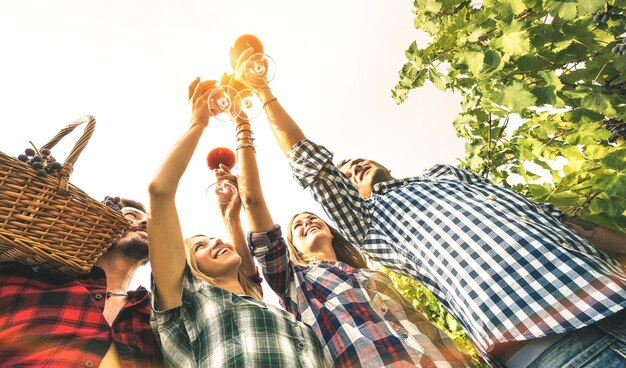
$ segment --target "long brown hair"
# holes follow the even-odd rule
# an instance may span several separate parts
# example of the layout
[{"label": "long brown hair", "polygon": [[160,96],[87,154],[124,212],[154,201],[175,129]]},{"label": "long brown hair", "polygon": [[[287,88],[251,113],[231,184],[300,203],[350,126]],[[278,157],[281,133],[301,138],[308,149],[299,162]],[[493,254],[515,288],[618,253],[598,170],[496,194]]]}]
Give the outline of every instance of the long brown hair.
[{"label": "long brown hair", "polygon": [[329,229],[332,236],[332,246],[337,258],[337,260],[347,264],[354,268],[368,268],[365,257],[356,249],[356,247],[343,236],[333,227],[313,213],[306,211],[296,214],[292,217],[289,223],[287,233],[287,245],[290,253],[290,257],[293,262],[298,264],[305,265],[310,264],[313,258],[311,255],[299,251],[293,243],[293,237],[292,226],[296,217],[303,214],[308,214],[316,217],[323,221]]},{"label": "long brown hair", "polygon": [[[198,234],[184,239],[186,259],[193,275],[213,286],[219,287],[215,279],[208,276],[199,270],[193,247],[192,239],[204,235]],[[259,286],[249,278],[254,275],[247,275],[240,266],[238,269],[238,280],[244,292],[248,295],[262,302],[263,298]]]}]

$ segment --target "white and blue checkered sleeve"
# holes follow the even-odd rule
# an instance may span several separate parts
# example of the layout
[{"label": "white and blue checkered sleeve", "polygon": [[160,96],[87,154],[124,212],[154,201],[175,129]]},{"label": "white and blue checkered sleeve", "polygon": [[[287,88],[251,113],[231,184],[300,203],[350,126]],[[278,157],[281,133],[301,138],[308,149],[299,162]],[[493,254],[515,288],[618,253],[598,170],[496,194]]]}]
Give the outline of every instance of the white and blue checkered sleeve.
[{"label": "white and blue checkered sleeve", "polygon": [[303,188],[309,188],[314,198],[323,208],[325,212],[334,222],[340,232],[355,244],[362,244],[364,240],[371,221],[371,213],[369,201],[360,197],[358,191],[349,180],[332,162],[333,154],[325,148],[305,139],[293,145],[288,155],[294,178]]}]

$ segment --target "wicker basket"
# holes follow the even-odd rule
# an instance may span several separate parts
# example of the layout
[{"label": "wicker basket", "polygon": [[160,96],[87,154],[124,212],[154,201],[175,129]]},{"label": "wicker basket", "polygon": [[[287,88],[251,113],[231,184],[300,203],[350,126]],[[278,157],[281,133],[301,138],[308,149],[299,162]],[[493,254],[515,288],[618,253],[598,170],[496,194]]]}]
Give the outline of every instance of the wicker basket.
[{"label": "wicker basket", "polygon": [[18,262],[35,267],[65,274],[74,274],[87,273],[102,253],[119,237],[130,228],[130,222],[120,214],[91,198],[86,193],[69,183],[69,178],[76,160],[86,145],[94,130],[96,121],[91,115],[70,124],[59,132],[52,140],[40,149],[51,148],[76,127],[87,122],[84,132],[71,151],[60,172],[41,178],[31,166],[12,157],[0,152],[0,262]]}]

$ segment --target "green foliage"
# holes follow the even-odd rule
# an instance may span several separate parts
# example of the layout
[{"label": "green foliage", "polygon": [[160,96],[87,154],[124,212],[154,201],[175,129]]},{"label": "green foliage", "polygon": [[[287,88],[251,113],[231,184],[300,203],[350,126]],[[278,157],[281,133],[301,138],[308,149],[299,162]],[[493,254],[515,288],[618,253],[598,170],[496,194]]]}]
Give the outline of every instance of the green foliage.
[{"label": "green foliage", "polygon": [[[415,27],[431,36],[430,42],[422,49],[414,42],[406,52],[407,61],[401,70],[399,81],[391,94],[398,104],[405,101],[410,91],[423,85],[428,80],[441,90],[454,91],[462,96],[462,111],[453,123],[458,135],[466,139],[466,155],[460,166],[484,175],[496,183],[512,188],[533,199],[557,204],[569,215],[578,215],[608,227],[626,232],[626,150],[623,138],[609,142],[612,133],[606,128],[609,118],[626,125],[626,56],[611,52],[615,46],[622,45],[626,30],[625,0],[487,0],[481,1],[445,0],[415,0]],[[598,21],[594,15],[608,13],[608,21]]]},{"label": "green foliage", "polygon": [[490,366],[482,360],[472,344],[464,330],[454,317],[448,313],[429,290],[421,284],[410,278],[405,277],[392,272],[382,267],[379,269],[389,275],[399,292],[400,292],[411,301],[416,309],[424,314],[428,320],[447,333],[461,351],[466,352],[471,358],[475,366],[479,368],[486,368]]}]

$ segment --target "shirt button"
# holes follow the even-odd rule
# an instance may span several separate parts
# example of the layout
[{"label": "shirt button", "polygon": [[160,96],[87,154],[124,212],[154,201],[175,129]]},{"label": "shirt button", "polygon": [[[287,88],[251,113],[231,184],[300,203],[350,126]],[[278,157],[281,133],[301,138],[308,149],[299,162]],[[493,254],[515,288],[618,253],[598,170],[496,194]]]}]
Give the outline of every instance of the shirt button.
[{"label": "shirt button", "polygon": [[569,244],[565,242],[562,242],[561,245],[566,248],[571,248]]},{"label": "shirt button", "polygon": [[99,300],[103,298],[102,294],[98,294],[100,293],[94,295],[95,299]]},{"label": "shirt button", "polygon": [[524,215],[522,215],[521,218],[522,220],[527,221],[529,220],[528,216]]},{"label": "shirt button", "polygon": [[486,197],[490,200],[495,200],[495,196],[491,194],[490,194]]},{"label": "shirt button", "polygon": [[373,188],[375,192],[378,192],[380,188],[379,184],[375,184]]},{"label": "shirt button", "polygon": [[297,345],[298,349],[303,350],[305,348],[305,344],[304,343],[300,341]]},{"label": "shirt button", "polygon": [[408,183],[408,181],[403,181],[402,183],[403,185],[407,185]]},{"label": "shirt button", "polygon": [[94,365],[94,363],[92,361],[88,360],[86,361],[85,361],[84,365],[89,368],[93,367]]},{"label": "shirt button", "polygon": [[381,311],[384,315],[385,314],[387,313],[388,309],[389,308],[383,307],[382,306]]},{"label": "shirt button", "polygon": [[291,324],[293,327],[298,327],[298,322],[296,321],[292,321]]}]

